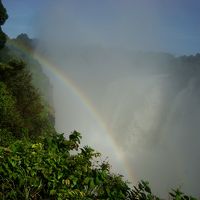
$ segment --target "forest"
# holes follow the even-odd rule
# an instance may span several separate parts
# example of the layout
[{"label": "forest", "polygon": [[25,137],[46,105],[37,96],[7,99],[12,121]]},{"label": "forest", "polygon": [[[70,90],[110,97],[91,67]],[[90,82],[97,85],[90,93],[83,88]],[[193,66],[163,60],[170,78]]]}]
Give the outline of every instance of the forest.
[{"label": "forest", "polygon": [[[13,200],[17,199],[32,200],[48,199],[57,200],[72,199],[82,200],[109,199],[118,200],[122,199],[133,200],[159,200],[160,198],[153,194],[148,181],[140,181],[135,187],[121,175],[112,173],[111,167],[107,161],[99,162],[98,159],[101,154],[88,146],[81,147],[81,134],[75,130],[68,135],[67,139],[63,133],[57,133],[55,129],[55,120],[52,95],[53,90],[50,81],[43,71],[42,67],[39,63],[31,54],[27,55],[15,47],[21,45],[30,51],[34,51],[34,45],[37,41],[30,40],[26,34],[21,34],[15,39],[11,39],[4,33],[0,27],[0,164],[0,199],[5,200]],[[168,55],[162,55],[175,65],[184,66],[176,68],[178,73],[187,70],[188,63],[194,66],[193,74],[197,75],[199,72],[200,54],[193,56],[186,56],[175,58]],[[174,189],[169,192],[168,199],[183,200],[195,200],[195,198],[185,194],[179,189]],[[3,26],[8,17],[6,9],[0,0],[0,25]],[[187,77],[182,78],[187,80]]]}]

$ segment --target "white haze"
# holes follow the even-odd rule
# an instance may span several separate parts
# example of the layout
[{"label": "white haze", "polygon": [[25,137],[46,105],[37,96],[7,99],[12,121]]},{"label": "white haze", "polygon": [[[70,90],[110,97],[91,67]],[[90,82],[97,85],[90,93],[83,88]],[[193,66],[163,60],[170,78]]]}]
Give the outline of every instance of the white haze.
[{"label": "white haze", "polygon": [[[127,176],[127,170],[123,163],[122,157],[126,157],[134,177],[127,177],[135,183],[139,180],[144,179],[150,182],[154,192],[165,196],[171,188],[180,187],[187,193],[200,196],[198,185],[200,178],[199,171],[200,167],[199,150],[200,137],[198,132],[200,128],[199,117],[200,112],[199,91],[197,80],[192,77],[182,86],[181,75],[174,73],[171,67],[163,59],[158,57],[154,60],[148,58],[148,54],[136,51],[165,50],[164,46],[159,42],[160,26],[159,18],[156,11],[152,6],[135,1],[135,7],[124,6],[120,1],[108,1],[103,3],[97,11],[91,5],[93,1],[84,1],[88,6],[81,8],[78,2],[71,4],[67,1],[57,1],[46,8],[39,26],[41,45],[45,52],[56,65],[62,73],[70,77],[82,92],[91,102],[95,106],[98,116],[94,115],[66,85],[54,76],[50,74],[54,87],[54,97],[56,113],[56,126],[59,131],[69,132],[75,129],[82,132],[84,144],[88,144],[101,151],[104,155],[108,155],[115,170]],[[116,150],[103,125],[99,123],[99,116],[105,124],[109,128],[113,138],[117,141],[118,149]],[[93,19],[93,15],[99,12],[99,18]]]}]

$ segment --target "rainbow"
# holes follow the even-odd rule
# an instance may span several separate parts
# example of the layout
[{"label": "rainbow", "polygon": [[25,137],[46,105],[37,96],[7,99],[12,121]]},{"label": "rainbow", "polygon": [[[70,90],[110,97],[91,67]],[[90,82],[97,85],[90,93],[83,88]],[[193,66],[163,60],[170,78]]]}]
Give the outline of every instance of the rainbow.
[{"label": "rainbow", "polygon": [[124,154],[119,148],[120,146],[116,140],[111,130],[104,121],[103,119],[93,104],[88,97],[84,94],[76,83],[65,73],[61,71],[59,66],[51,61],[46,57],[43,55],[36,52],[33,54],[32,50],[25,46],[20,44],[17,44],[11,40],[10,40],[6,43],[16,49],[18,49],[28,56],[33,55],[34,58],[40,63],[43,68],[51,74],[55,76],[59,81],[63,83],[68,90],[79,100],[80,104],[81,105],[85,108],[98,123],[98,124],[107,135],[109,139],[110,143],[111,146],[114,151],[116,157],[119,158],[122,163],[126,173],[127,173],[128,179],[135,180],[136,176],[134,175],[133,170],[130,166],[129,162]]}]

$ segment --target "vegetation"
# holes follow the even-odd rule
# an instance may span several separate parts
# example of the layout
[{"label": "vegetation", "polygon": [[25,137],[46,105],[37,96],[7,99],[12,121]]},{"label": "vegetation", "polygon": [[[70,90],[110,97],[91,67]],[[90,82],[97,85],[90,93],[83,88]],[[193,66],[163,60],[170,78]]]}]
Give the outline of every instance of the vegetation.
[{"label": "vegetation", "polygon": [[[122,176],[113,174],[109,171],[110,167],[108,163],[102,163],[94,162],[94,158],[101,156],[88,146],[81,148],[80,145],[81,134],[75,131],[66,140],[63,134],[57,134],[50,136],[42,136],[38,138],[37,142],[34,142],[28,138],[24,138],[20,140],[16,140],[9,145],[9,147],[0,147],[0,160],[2,164],[0,167],[0,172],[1,176],[0,181],[0,199],[31,199],[35,200],[40,199],[55,199],[59,200],[68,199],[82,199],[86,200],[101,199],[111,199],[118,200],[122,199],[133,200],[158,200],[161,199],[152,194],[151,190],[147,182],[141,181],[136,188],[130,189],[127,182],[122,179]],[[175,190],[170,193],[171,199],[180,200],[195,200],[195,198],[184,195],[181,191]]]},{"label": "vegetation", "polygon": [[4,32],[2,30],[1,26],[4,24],[8,17],[6,10],[3,5],[1,1],[1,0],[0,1],[0,49],[4,47],[6,40],[6,36]]},{"label": "vegetation", "polygon": [[[42,97],[43,100],[48,103],[51,107],[52,115],[53,113],[52,87],[50,82],[48,78],[44,73],[40,64],[33,56],[34,54],[37,43],[37,39],[30,39],[27,34],[21,34],[14,39],[8,39],[6,45],[8,49],[11,58],[12,57],[19,58],[23,60],[26,64],[26,68],[31,72],[32,76],[32,83],[34,87],[38,88],[38,91]],[[10,58],[6,58],[7,61]]]},{"label": "vegetation", "polygon": [[2,164],[0,168],[1,179],[0,180],[0,199],[43,199],[47,198],[54,199],[120,199],[125,199],[125,195],[128,189],[127,184],[122,180],[121,176],[112,175],[109,171],[109,165],[105,163],[100,164],[92,162],[92,159],[101,155],[89,147],[79,148],[81,135],[75,131],[69,136],[69,140],[66,140],[62,134],[39,138],[37,143],[33,143],[30,139],[17,140],[7,148],[0,148],[0,159]]},{"label": "vegetation", "polygon": [[[98,161],[94,162],[94,159],[101,155],[87,146],[81,148],[80,145],[81,134],[75,131],[66,140],[63,134],[56,134],[49,136],[41,136],[34,142],[28,138],[24,138],[20,140],[16,140],[7,147],[0,147],[0,162],[1,160],[0,172],[1,176],[0,181],[0,199],[30,199],[34,200],[45,199],[54,199],[61,200],[66,199],[77,200],[81,199],[85,200],[102,199],[109,199],[118,200],[122,199],[133,200],[158,200],[161,199],[152,194],[151,190],[147,182],[142,181],[132,189],[128,185],[128,183],[124,181],[120,175],[111,174],[109,164],[104,162],[100,164]],[[195,198],[184,195],[181,191],[175,190],[170,193],[171,199],[180,200],[195,200]]]},{"label": "vegetation", "polygon": [[[5,200],[10,200],[21,199],[28,200],[53,199],[62,200],[66,199],[75,200],[86,200],[109,199],[118,200],[122,199],[135,200],[149,200],[153,199],[158,200],[159,198],[152,194],[148,182],[141,181],[137,187],[130,188],[129,183],[123,180],[122,176],[111,173],[109,164],[105,162],[94,161],[101,155],[88,146],[82,147],[80,145],[81,134],[76,131],[69,135],[68,139],[62,134],[56,133],[52,121],[52,113],[49,112],[47,105],[41,97],[39,91],[35,89],[32,83],[32,76],[25,63],[21,60],[22,56],[15,54],[13,59],[14,51],[5,46],[6,38],[0,28],[0,131],[0,199]],[[195,199],[185,195],[179,190],[174,190],[169,194],[171,199],[182,200]],[[8,16],[0,0],[0,25],[3,25]],[[22,39],[27,39],[26,35],[22,35]]]},{"label": "vegetation", "polygon": [[0,89],[1,99],[0,106],[1,112],[0,133],[5,139],[5,131],[12,135],[13,137],[18,138],[22,138],[25,134],[32,138],[34,138],[46,132],[54,132],[53,126],[50,120],[48,111],[42,103],[40,96],[37,90],[32,86],[31,81],[31,74],[26,70],[25,65],[22,61],[17,60],[13,60],[6,63],[0,63]]}]

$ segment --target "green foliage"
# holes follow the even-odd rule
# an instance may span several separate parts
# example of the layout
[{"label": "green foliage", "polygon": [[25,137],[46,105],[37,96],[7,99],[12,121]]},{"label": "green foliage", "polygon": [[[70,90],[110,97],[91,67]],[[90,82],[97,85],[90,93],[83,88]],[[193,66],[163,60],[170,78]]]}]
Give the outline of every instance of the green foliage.
[{"label": "green foliage", "polygon": [[37,143],[34,143],[29,140],[17,140],[7,148],[0,147],[0,162],[1,160],[0,172],[1,176],[0,181],[0,199],[42,199],[46,198],[55,199],[88,199],[124,199],[128,188],[127,184],[122,180],[121,176],[112,175],[108,169],[102,169],[100,165],[95,167],[92,163],[93,158],[101,155],[97,153],[92,149],[88,147],[79,148],[79,146],[81,135],[75,131],[70,135],[69,140],[65,139],[63,135],[59,135],[57,134],[53,136],[43,137],[40,138]]},{"label": "green foliage", "polygon": [[5,32],[4,34],[1,28],[2,25],[4,24],[8,17],[6,10],[3,5],[1,0],[0,1],[0,48],[1,50],[4,46],[6,42],[6,37]]},{"label": "green foliage", "polygon": [[32,86],[31,79],[31,74],[26,70],[24,62],[20,60],[11,60],[6,64],[4,63],[0,63],[0,112],[0,129],[5,128],[11,132],[12,132],[15,137],[22,137],[27,133],[30,137],[34,138],[42,134],[51,133],[55,132],[51,122],[50,123],[49,115],[48,111],[42,102],[39,94],[37,90]]},{"label": "green foliage", "polygon": [[37,40],[31,39],[29,38],[27,34],[21,34],[14,39],[8,39],[6,44],[9,49],[12,56],[23,59],[26,63],[26,68],[31,72],[32,76],[32,82],[34,86],[34,87],[38,88],[41,96],[44,101],[48,102],[49,105],[53,107],[52,91],[52,87],[50,82],[48,78],[44,73],[40,64],[34,57],[35,47],[37,43]]},{"label": "green foliage", "polygon": [[0,26],[0,49],[2,49],[5,45],[7,37],[6,35],[2,30]]},{"label": "green foliage", "polygon": [[6,47],[1,50],[0,51],[0,61],[6,63],[10,60],[19,60],[19,59],[26,63],[24,66],[26,71],[28,71],[31,76],[31,85],[35,88],[37,88],[37,92],[40,96],[40,100],[43,106],[43,111],[44,109],[47,116],[48,114],[48,120],[53,127],[55,123],[55,116],[54,118],[55,113],[53,107],[53,103],[52,86],[49,80],[49,79],[44,73],[40,64],[34,57],[34,51],[36,43],[35,39],[31,39],[25,34],[21,34],[15,39],[8,39],[6,45]]},{"label": "green foliage", "polygon": [[[7,47],[3,48],[6,41],[6,36],[1,29],[1,25],[3,25],[8,17],[6,10],[3,5],[1,0],[0,1],[0,62],[1,60],[0,67],[0,145],[7,146],[15,138],[25,137],[24,135],[34,138],[40,135],[45,134],[51,134],[55,133],[54,126],[54,114],[50,106],[46,105],[48,104],[42,100],[38,90],[35,89],[32,84],[32,77],[31,73],[27,70],[27,66],[25,64],[20,58],[19,54],[15,53]],[[29,38],[22,34],[18,39],[20,41],[25,41],[27,46],[29,45]],[[42,80],[47,80],[44,78],[44,74],[34,73],[35,77],[38,76]],[[41,72],[41,66],[39,71],[36,72]],[[37,65],[32,68],[37,68]]]},{"label": "green foliage", "polygon": [[12,96],[8,90],[7,86],[2,82],[0,82],[0,138],[1,142],[5,141],[5,139],[8,140],[8,136],[9,136],[11,132],[15,132],[16,136],[18,135],[23,126],[23,121],[21,117],[19,112],[16,107],[16,99]]},{"label": "green foliage", "polygon": [[0,131],[0,144],[3,146],[7,146],[16,140],[16,138],[13,134],[9,129],[10,128],[1,128]]},{"label": "green foliage", "polygon": [[0,25],[3,25],[7,19],[8,17],[7,12],[4,6],[3,5],[1,0],[0,1]]},{"label": "green foliage", "polygon": [[[134,185],[133,189],[128,191],[127,196],[127,200],[160,200],[162,199],[158,197],[153,194],[152,195],[151,189],[148,182],[142,181],[140,182],[139,182],[137,187],[135,186]],[[176,190],[171,190],[173,191],[169,193],[169,199],[176,200],[197,200],[197,199],[191,196],[188,196],[186,195],[178,189]]]},{"label": "green foliage", "polygon": [[135,185],[133,189],[128,191],[127,199],[130,200],[157,200],[161,199],[152,194],[151,190],[149,186],[149,183],[144,181],[140,181],[142,182],[139,182],[137,188]]},{"label": "green foliage", "polygon": [[171,198],[175,200],[197,200],[197,199],[191,196],[188,196],[186,195],[178,189],[174,190],[171,190],[173,191],[169,193]]},{"label": "green foliage", "polygon": [[[6,148],[4,147],[0,147],[0,160],[1,164],[0,169],[0,199],[8,199],[12,200],[19,199],[35,200],[46,199],[60,199],[81,200],[106,199],[121,200],[125,199],[130,200],[158,200],[162,199],[153,194],[148,182],[142,181],[132,189],[129,188],[127,182],[124,181],[120,175],[111,174],[109,165],[106,163],[94,163],[94,158],[101,156],[88,146],[80,147],[81,134],[75,131],[69,136],[69,139],[65,139],[64,134],[55,134],[51,136],[41,136],[35,143],[29,139],[16,140]],[[172,191],[170,194],[170,199],[177,200],[197,200],[194,198],[186,195],[177,189]]]}]

